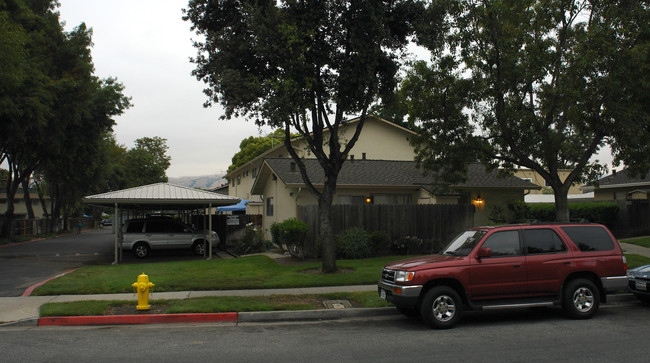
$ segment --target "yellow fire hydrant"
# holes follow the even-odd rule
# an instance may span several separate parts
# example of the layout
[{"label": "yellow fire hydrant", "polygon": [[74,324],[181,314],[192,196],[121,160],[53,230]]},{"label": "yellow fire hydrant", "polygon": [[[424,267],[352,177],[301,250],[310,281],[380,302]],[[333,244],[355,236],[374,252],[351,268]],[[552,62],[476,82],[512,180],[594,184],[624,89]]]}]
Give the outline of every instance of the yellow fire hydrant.
[{"label": "yellow fire hydrant", "polygon": [[156,286],[149,281],[148,275],[144,273],[138,276],[137,281],[131,285],[137,289],[138,297],[138,301],[137,310],[150,310],[150,305],[148,304],[149,298],[149,292],[151,287]]}]

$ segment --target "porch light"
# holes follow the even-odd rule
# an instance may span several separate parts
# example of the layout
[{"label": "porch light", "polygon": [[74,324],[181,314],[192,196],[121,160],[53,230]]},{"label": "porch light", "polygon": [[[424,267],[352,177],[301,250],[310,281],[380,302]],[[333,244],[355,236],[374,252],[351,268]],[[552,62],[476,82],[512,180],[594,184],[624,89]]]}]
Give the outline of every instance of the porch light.
[{"label": "porch light", "polygon": [[485,203],[484,199],[482,199],[480,195],[481,194],[477,195],[476,199],[472,201],[472,205],[473,203],[475,207],[479,208],[483,207]]},{"label": "porch light", "polygon": [[368,204],[373,204],[373,197],[371,196],[365,198],[365,203]]}]

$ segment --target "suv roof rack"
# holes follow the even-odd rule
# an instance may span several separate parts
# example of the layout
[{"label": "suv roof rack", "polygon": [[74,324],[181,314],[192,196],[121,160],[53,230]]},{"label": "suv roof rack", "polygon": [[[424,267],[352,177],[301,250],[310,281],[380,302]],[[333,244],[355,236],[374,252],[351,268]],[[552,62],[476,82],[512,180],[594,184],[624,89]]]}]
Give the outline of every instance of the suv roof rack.
[{"label": "suv roof rack", "polygon": [[581,223],[586,224],[590,223],[588,219],[582,218],[575,218],[573,219],[569,219],[569,221],[550,221],[552,222],[547,221],[533,220],[529,223],[532,224],[572,224]]}]

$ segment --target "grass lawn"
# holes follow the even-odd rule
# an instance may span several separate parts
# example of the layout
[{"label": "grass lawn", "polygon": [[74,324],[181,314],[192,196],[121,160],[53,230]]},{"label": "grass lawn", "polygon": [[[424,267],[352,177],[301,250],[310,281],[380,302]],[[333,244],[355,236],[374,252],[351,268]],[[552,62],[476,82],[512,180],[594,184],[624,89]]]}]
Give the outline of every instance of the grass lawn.
[{"label": "grass lawn", "polygon": [[153,292],[204,290],[257,289],[375,284],[380,277],[381,271],[385,264],[405,256],[392,256],[359,260],[338,260],[337,265],[342,272],[334,274],[320,274],[321,262],[315,262],[293,265],[281,265],[267,256],[250,256],[228,260],[209,260],[119,265],[85,266],[71,273],[48,282],[35,290],[33,295],[65,295],[133,292],[132,284],[140,273],[146,273],[155,285]]},{"label": "grass lawn", "polygon": [[[246,297],[208,297],[172,300],[154,300],[150,302],[152,312],[169,314],[180,313],[208,313],[264,311],[300,310],[323,309],[323,300],[347,300],[355,307],[386,307],[392,305],[379,298],[377,292],[356,292],[304,295],[281,295]],[[51,316],[79,316],[135,314],[137,301],[101,301],[82,301],[59,303],[48,303],[41,306],[40,317]]]},{"label": "grass lawn", "polygon": [[637,237],[639,238],[634,238],[619,240],[619,242],[632,244],[648,248],[650,248],[650,237]]}]

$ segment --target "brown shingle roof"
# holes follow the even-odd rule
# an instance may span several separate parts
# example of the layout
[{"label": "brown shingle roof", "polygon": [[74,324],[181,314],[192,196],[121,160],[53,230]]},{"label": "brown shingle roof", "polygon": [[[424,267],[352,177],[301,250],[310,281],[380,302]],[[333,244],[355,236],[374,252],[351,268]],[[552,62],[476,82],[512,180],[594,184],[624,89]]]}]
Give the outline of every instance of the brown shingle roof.
[{"label": "brown shingle roof", "polygon": [[[367,185],[386,186],[399,186],[428,185],[435,182],[435,178],[431,176],[424,176],[414,161],[362,160],[349,160],[344,163],[338,179],[337,184],[341,186]],[[454,186],[465,188],[473,187],[490,188],[506,188],[539,189],[539,187],[525,180],[513,176],[499,177],[496,171],[488,172],[481,164],[470,164],[468,168],[468,178],[464,183]],[[289,158],[271,158],[264,160],[276,175],[287,185],[296,184],[304,184],[297,166],[292,167],[293,160]],[[304,163],[309,177],[314,185],[322,185],[324,181],[323,170],[316,159],[305,159]]]},{"label": "brown shingle roof", "polygon": [[624,170],[617,172],[602,178],[598,180],[598,184],[601,188],[611,186],[627,184],[632,184],[636,185],[641,184],[650,184],[650,173],[646,174],[645,176],[640,178],[636,178],[630,177],[628,170],[624,168]]}]

